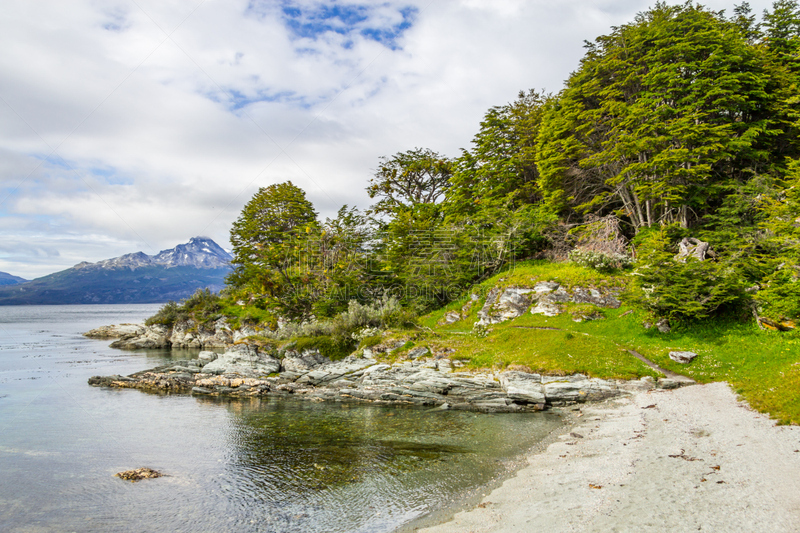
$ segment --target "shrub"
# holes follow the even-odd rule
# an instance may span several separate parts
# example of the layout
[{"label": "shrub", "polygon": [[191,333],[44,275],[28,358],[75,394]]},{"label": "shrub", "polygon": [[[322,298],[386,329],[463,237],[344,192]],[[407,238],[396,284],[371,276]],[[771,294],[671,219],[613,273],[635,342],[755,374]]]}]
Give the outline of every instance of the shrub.
[{"label": "shrub", "polygon": [[766,317],[777,321],[800,318],[800,267],[784,264],[771,275],[766,278],[763,288],[758,292],[756,297],[760,313]]},{"label": "shrub", "polygon": [[185,310],[174,301],[168,301],[154,315],[145,320],[145,325],[149,326],[154,325],[163,325],[169,327],[179,320],[185,319],[188,315]]},{"label": "shrub", "polygon": [[383,335],[375,335],[367,337],[361,339],[358,348],[370,348],[379,344],[383,341]]},{"label": "shrub", "polygon": [[633,263],[632,259],[627,255],[619,253],[594,251],[582,249],[574,249],[569,254],[570,261],[582,266],[592,268],[601,272],[610,272],[617,270],[631,267]]},{"label": "shrub", "polygon": [[340,337],[321,336],[315,337],[299,337],[294,343],[293,349],[299,352],[312,349],[316,349],[323,355],[332,360],[342,359],[351,353],[355,348],[355,343],[350,339],[344,339]]},{"label": "shrub", "polygon": [[678,322],[687,322],[721,314],[727,308],[746,307],[745,279],[737,270],[736,265],[724,259],[701,261],[690,257],[684,262],[675,261],[674,256],[677,251],[675,234],[670,227],[640,233],[639,263],[634,273],[634,286],[627,296],[656,317]]}]

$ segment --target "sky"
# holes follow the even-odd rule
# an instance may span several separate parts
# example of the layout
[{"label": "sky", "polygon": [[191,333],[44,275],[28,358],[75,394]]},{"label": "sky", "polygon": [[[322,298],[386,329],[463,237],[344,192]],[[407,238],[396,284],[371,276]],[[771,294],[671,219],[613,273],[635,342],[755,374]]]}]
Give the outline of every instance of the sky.
[{"label": "sky", "polygon": [[[229,229],[246,202],[262,187],[289,180],[304,190],[322,218],[333,217],[342,204],[367,208],[371,202],[364,190],[381,157],[422,146],[454,158],[467,148],[488,108],[513,101],[521,89],[558,92],[584,53],[583,43],[631,20],[654,3],[637,0],[341,0],[6,0],[0,13],[0,153],[0,270],[29,279],[66,269],[82,261],[94,262],[139,250],[152,255],[203,234],[229,250]],[[736,1],[707,0],[705,7],[731,12]],[[757,14],[772,2],[750,1]]]}]

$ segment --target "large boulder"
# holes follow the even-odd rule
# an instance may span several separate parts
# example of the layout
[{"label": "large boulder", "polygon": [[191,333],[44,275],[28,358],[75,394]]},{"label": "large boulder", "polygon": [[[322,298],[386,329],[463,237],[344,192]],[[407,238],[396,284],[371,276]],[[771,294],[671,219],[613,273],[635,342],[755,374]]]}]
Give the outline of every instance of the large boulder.
[{"label": "large boulder", "polygon": [[683,238],[679,244],[679,253],[675,256],[675,260],[681,262],[685,263],[688,258],[692,257],[700,261],[704,261],[707,255],[711,254],[708,243],[695,238]]},{"label": "large boulder", "polygon": [[345,376],[355,374],[364,369],[373,366],[377,362],[373,359],[356,357],[351,355],[340,361],[331,363],[318,367],[304,375],[296,381],[300,384],[317,385],[335,381]]},{"label": "large boulder", "polygon": [[266,352],[259,352],[255,346],[243,344],[239,344],[232,347],[212,361],[203,366],[203,373],[216,374],[229,374],[233,373],[248,377],[264,376],[279,372],[281,367],[281,361]]},{"label": "large boulder", "polygon": [[593,378],[578,374],[562,378],[543,378],[544,390],[547,403],[557,405],[575,402],[598,401],[618,395],[619,391],[616,382]]},{"label": "large boulder", "polygon": [[318,350],[315,349],[311,350],[306,350],[301,353],[294,351],[287,351],[281,363],[283,371],[300,373],[307,372],[322,365],[330,363],[330,358],[323,356]]},{"label": "large boulder", "polygon": [[169,336],[169,331],[167,327],[162,325],[153,325],[145,327],[138,335],[128,337],[123,337],[109,345],[113,348],[132,350],[137,349],[156,349],[170,347]]},{"label": "large boulder", "polygon": [[478,313],[478,325],[487,325],[500,323],[520,316],[526,312],[531,303],[531,298],[529,294],[534,292],[534,289],[524,288],[507,288],[501,292],[499,288],[495,287],[490,292],[483,307]]},{"label": "large boulder", "polygon": [[546,399],[543,385],[539,374],[535,374],[515,371],[502,372],[499,377],[501,386],[506,393],[509,399],[518,402],[538,404],[544,404]]},{"label": "large boulder", "polygon": [[696,353],[689,351],[670,351],[669,354],[670,359],[682,364],[686,364],[690,363],[693,359],[697,357]]}]

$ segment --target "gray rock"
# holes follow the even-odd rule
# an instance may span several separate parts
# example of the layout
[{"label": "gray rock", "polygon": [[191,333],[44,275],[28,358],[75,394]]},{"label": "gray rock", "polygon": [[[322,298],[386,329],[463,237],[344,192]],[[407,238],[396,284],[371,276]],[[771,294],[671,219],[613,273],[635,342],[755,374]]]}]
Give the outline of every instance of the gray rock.
[{"label": "gray rock", "polygon": [[660,333],[667,333],[671,331],[671,328],[667,319],[660,319],[656,324],[656,327]]},{"label": "gray rock", "polygon": [[412,359],[417,359],[425,356],[429,354],[430,350],[426,347],[418,347],[413,349],[408,352],[408,356]]},{"label": "gray rock", "polygon": [[349,356],[343,360],[323,365],[309,372],[298,379],[296,383],[300,384],[317,385],[333,381],[371,366],[375,365],[375,360]]},{"label": "gray rock", "polygon": [[680,388],[682,384],[680,381],[668,378],[660,378],[657,383],[657,387],[660,389],[667,389],[667,390]]},{"label": "gray rock", "polygon": [[198,355],[198,360],[204,364],[206,364],[217,359],[218,355],[216,352],[208,351],[201,351]]},{"label": "gray rock", "polygon": [[623,390],[633,392],[648,391],[655,388],[655,380],[650,376],[646,376],[638,380],[622,381],[618,382],[618,388]]},{"label": "gray rock", "polygon": [[696,353],[689,351],[673,351],[669,352],[669,358],[679,363],[686,364],[690,363],[693,359],[697,357]]},{"label": "gray rock", "polygon": [[579,381],[555,381],[544,384],[545,396],[548,403],[575,402],[596,401],[615,396],[620,392],[615,382],[597,379],[586,379]]},{"label": "gray rock", "polygon": [[530,310],[531,314],[542,314],[549,317],[557,316],[562,312],[560,307],[553,303],[546,302],[540,301]]},{"label": "gray rock", "polygon": [[676,261],[685,263],[688,258],[692,257],[700,261],[704,261],[706,259],[706,255],[710,252],[708,243],[695,238],[683,238],[679,244],[679,252],[674,258]]},{"label": "gray rock", "polygon": [[544,386],[541,382],[541,376],[537,374],[532,374],[523,372],[509,371],[500,374],[500,383],[502,388],[510,399],[515,401],[528,403],[541,404],[545,403],[545,395]]},{"label": "gray rock", "polygon": [[446,358],[442,359],[436,361],[439,372],[448,373],[453,372],[453,366],[451,360]]},{"label": "gray rock", "polygon": [[244,326],[239,329],[234,331],[232,337],[232,342],[237,343],[243,340],[248,337],[258,335],[258,330],[251,326]]},{"label": "gray rock", "polygon": [[477,323],[479,325],[497,324],[520,316],[526,312],[531,303],[531,299],[528,295],[533,292],[533,289],[523,288],[507,288],[501,294],[498,288],[492,288],[483,307],[478,313],[479,319]]},{"label": "gray rock", "polygon": [[445,313],[443,317],[439,322],[443,325],[449,325],[459,321],[461,318],[461,313],[454,310],[452,310]]},{"label": "gray rock", "polygon": [[573,291],[571,299],[572,303],[586,303],[605,308],[619,308],[621,303],[617,298],[609,294],[603,294],[596,289],[589,289],[589,290],[577,287]]},{"label": "gray rock", "polygon": [[542,383],[561,382],[581,382],[586,381],[590,378],[583,374],[574,374],[569,376],[541,376]]},{"label": "gray rock", "polygon": [[548,293],[556,290],[561,286],[557,283],[553,282],[537,282],[534,287],[533,290],[538,294]]},{"label": "gray rock", "polygon": [[266,353],[259,353],[255,346],[243,344],[235,345],[215,360],[206,364],[203,368],[204,373],[221,374],[234,373],[249,377],[262,376],[278,372],[281,365],[279,360]]},{"label": "gray rock", "polygon": [[100,339],[107,339],[130,338],[136,337],[145,332],[145,326],[141,324],[136,324],[124,323],[124,324],[104,326],[92,330],[83,334],[85,336],[89,338]]},{"label": "gray rock", "polygon": [[168,347],[170,344],[168,338],[169,331],[167,327],[162,325],[153,325],[145,327],[144,331],[137,335],[132,337],[124,337],[110,344],[111,348],[126,349],[152,349]]},{"label": "gray rock", "polygon": [[[331,362],[330,359],[324,356],[317,350],[306,350],[301,354],[293,356],[287,355],[282,361],[281,365],[284,371],[298,372],[306,372],[323,365]],[[295,354],[297,352],[290,352]]]}]

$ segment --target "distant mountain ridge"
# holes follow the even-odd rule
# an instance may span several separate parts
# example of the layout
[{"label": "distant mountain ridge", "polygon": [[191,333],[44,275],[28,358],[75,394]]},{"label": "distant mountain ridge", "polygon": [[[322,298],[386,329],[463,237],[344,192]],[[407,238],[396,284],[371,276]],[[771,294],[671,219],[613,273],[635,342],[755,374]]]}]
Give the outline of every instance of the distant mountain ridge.
[{"label": "distant mountain ridge", "polygon": [[0,286],[16,285],[17,284],[26,282],[27,280],[18,276],[15,276],[5,272],[0,272]]},{"label": "distant mountain ridge", "polygon": [[198,289],[207,288],[216,293],[224,287],[224,280],[231,269],[230,264],[231,256],[209,237],[194,237],[188,242],[150,256],[140,251],[93,263],[82,262],[69,269],[27,282],[14,285],[0,286],[0,305],[102,304],[133,303],[158,303],[186,298]]}]

